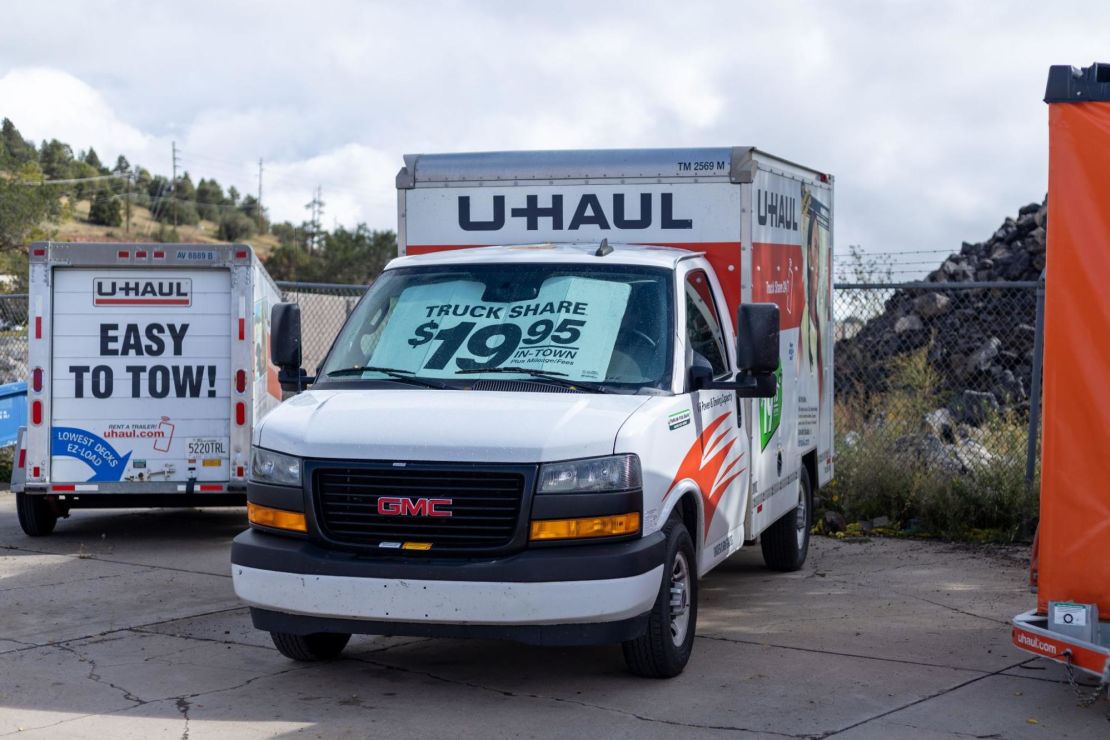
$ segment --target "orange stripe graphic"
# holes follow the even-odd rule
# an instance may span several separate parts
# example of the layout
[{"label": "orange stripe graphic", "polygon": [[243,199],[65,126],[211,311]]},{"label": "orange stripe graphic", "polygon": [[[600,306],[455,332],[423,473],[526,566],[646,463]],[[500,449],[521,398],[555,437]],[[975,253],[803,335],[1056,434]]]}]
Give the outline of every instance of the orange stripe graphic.
[{"label": "orange stripe graphic", "polygon": [[672,493],[681,481],[688,479],[696,483],[703,501],[704,517],[704,534],[707,535],[719,502],[728,486],[747,469],[740,468],[732,472],[743,456],[743,452],[726,462],[737,440],[735,436],[721,446],[722,441],[729,435],[734,434],[734,430],[728,428],[707,445],[707,442],[733,413],[726,412],[710,423],[692,444],[681,464],[663,501]]}]

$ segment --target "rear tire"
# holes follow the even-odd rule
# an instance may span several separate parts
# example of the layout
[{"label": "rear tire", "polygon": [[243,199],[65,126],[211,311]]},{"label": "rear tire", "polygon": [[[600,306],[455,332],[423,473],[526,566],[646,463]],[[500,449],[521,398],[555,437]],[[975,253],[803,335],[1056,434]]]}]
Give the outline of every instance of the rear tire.
[{"label": "rear tire", "polygon": [[58,518],[58,514],[52,505],[43,495],[30,495],[24,492],[17,492],[16,499],[18,520],[22,529],[28,536],[37,537],[49,535],[54,529]]},{"label": "rear tire", "polygon": [[770,569],[785,572],[798,571],[804,564],[807,556],[812,522],[812,490],[807,468],[802,464],[799,475],[800,493],[798,505],[765,530],[761,536],[761,546],[765,564]]},{"label": "rear tire", "polygon": [[304,662],[312,662],[333,659],[341,653],[351,638],[351,634],[337,633],[317,633],[305,635],[300,635],[271,631],[270,635],[275,646],[282,655],[293,660]]},{"label": "rear tire", "polygon": [[697,621],[697,572],[695,552],[691,536],[680,518],[672,517],[663,528],[666,538],[666,552],[663,577],[658,596],[650,615],[647,631],[640,637],[626,641],[621,645],[628,669],[635,675],[654,678],[668,678],[680,675],[691,656]]}]

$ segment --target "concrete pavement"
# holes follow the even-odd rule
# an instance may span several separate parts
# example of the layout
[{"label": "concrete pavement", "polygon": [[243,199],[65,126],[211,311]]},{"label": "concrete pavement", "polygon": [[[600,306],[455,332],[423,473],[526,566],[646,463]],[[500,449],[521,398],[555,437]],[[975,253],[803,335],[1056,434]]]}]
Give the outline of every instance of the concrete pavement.
[{"label": "concrete pavement", "polygon": [[1053,738],[1110,738],[1107,700],[1080,710],[1058,667],[1029,658],[1009,645],[1008,619],[1030,605],[1023,548],[972,548],[930,542],[814,540],[808,565],[798,574],[772,574],[762,568],[758,548],[739,554],[702,580],[698,637],[692,661],[683,676],[667,681],[640,680],[625,673],[619,647],[546,649],[499,642],[355,636],[342,661],[325,664],[295,664],[278,655],[265,634],[254,631],[232,591],[228,563],[229,540],[245,526],[243,510],[77,511],[48,538],[27,539],[18,528],[11,494],[0,494],[0,733],[32,737],[405,737],[622,737]]}]

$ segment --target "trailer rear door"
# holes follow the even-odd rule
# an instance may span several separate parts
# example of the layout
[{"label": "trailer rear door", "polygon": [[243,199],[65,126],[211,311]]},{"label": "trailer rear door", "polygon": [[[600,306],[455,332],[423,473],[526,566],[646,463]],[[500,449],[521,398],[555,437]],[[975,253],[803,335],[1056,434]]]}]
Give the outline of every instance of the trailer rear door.
[{"label": "trailer rear door", "polygon": [[50,438],[50,478],[54,484],[107,482],[155,484],[228,481],[230,469],[231,348],[233,323],[241,321],[232,294],[230,269],[190,268],[151,269],[139,267],[103,268],[55,267],[52,298]]}]

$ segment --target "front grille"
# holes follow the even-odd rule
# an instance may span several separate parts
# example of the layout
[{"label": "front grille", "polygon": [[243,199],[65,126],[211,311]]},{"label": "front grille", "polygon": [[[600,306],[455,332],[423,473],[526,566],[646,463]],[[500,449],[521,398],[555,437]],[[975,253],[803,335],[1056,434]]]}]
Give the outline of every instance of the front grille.
[{"label": "front grille", "polygon": [[[507,546],[515,534],[520,514],[525,478],[522,473],[481,470],[447,470],[393,466],[380,468],[367,467],[321,468],[313,473],[322,533],[334,541],[358,545],[376,546],[383,542],[431,542],[434,551],[445,548],[492,549]],[[402,515],[379,514],[379,499],[383,497],[410,501]],[[450,511],[450,517],[428,516],[420,501],[429,499],[450,499],[451,503],[437,508]],[[387,502],[395,511],[400,501]]]}]

